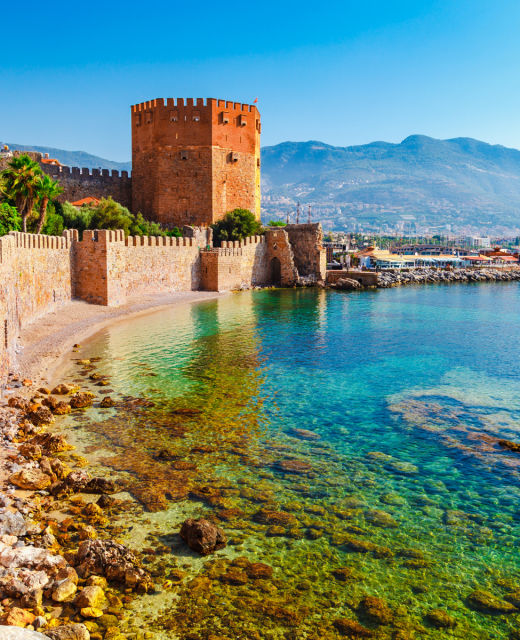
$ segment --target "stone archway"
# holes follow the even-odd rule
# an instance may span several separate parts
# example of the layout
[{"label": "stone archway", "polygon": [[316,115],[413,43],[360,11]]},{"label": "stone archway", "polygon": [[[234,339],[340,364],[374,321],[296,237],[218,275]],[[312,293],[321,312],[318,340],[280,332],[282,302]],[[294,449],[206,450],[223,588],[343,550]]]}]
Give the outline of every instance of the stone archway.
[{"label": "stone archway", "polygon": [[269,266],[270,276],[270,280],[273,285],[281,285],[281,260],[277,257],[273,257],[270,261]]}]

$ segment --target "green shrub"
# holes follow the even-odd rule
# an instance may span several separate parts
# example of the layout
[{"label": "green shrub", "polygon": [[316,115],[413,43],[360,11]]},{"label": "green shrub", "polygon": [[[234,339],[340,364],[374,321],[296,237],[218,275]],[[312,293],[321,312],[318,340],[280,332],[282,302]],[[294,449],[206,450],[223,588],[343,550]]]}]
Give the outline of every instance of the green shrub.
[{"label": "green shrub", "polygon": [[260,222],[257,220],[252,212],[246,209],[235,209],[227,214],[215,224],[211,225],[213,232],[214,245],[218,247],[222,241],[230,241],[241,240],[250,236],[263,234],[264,230]]},{"label": "green shrub", "polygon": [[268,226],[273,227],[284,227],[288,225],[282,221],[275,221],[271,220],[268,224]]},{"label": "green shrub", "polygon": [[10,206],[9,204],[4,202],[5,203],[0,204],[0,236],[6,235],[11,231],[20,231],[22,227],[22,219],[17,210],[14,206]]}]

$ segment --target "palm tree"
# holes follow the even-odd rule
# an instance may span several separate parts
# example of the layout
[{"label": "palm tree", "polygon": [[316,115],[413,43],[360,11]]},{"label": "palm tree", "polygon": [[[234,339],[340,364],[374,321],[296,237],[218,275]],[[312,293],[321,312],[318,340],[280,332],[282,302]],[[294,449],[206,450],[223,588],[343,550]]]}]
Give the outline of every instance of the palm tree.
[{"label": "palm tree", "polygon": [[44,175],[39,178],[39,184],[37,189],[37,193],[40,203],[40,214],[38,222],[37,233],[40,234],[45,221],[47,208],[49,200],[53,200],[54,199],[63,192],[63,188],[60,186],[58,181],[53,181],[48,175]]},{"label": "palm tree", "polygon": [[27,218],[31,215],[40,182],[39,178],[42,174],[39,164],[31,159],[28,155],[24,154],[11,160],[8,162],[8,168],[0,172],[4,182],[3,192],[15,201],[15,205],[19,213],[22,217],[23,225],[23,231],[27,232]]}]

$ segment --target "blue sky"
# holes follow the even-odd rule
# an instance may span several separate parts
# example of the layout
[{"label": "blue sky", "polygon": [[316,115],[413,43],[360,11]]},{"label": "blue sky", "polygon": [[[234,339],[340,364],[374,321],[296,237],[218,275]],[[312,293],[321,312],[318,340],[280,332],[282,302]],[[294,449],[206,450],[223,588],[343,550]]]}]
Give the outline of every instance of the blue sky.
[{"label": "blue sky", "polygon": [[157,97],[211,97],[251,103],[258,95],[264,146],[286,141],[318,140],[341,147],[380,140],[397,142],[414,133],[440,138],[465,136],[520,149],[520,3],[516,0],[425,0],[297,2],[175,2],[159,0],[154,3],[70,3],[56,8],[29,0],[24,4],[9,3],[2,9],[3,43],[0,65],[0,140],[84,151],[120,162],[131,158],[129,105]]}]

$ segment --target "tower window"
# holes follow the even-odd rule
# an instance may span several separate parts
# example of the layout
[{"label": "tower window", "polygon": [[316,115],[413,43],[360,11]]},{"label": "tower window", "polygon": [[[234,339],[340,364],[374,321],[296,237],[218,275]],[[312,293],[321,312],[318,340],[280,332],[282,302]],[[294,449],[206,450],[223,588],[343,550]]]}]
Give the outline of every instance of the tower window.
[{"label": "tower window", "polygon": [[240,126],[242,127],[247,125],[247,117],[244,115],[240,115]]},{"label": "tower window", "polygon": [[222,123],[225,124],[229,124],[229,113],[227,112],[222,112]]},{"label": "tower window", "polygon": [[151,111],[149,112],[147,112],[147,122],[148,124],[152,123],[153,119],[153,112]]},{"label": "tower window", "polygon": [[186,150],[182,150],[181,153],[181,159],[186,160],[188,159],[188,151]]},{"label": "tower window", "polygon": [[192,120],[196,122],[199,122],[201,118],[201,112],[199,111],[193,111],[192,114]]},{"label": "tower window", "polygon": [[179,116],[178,111],[172,111],[174,110],[170,111],[170,121],[175,122],[176,122],[179,120]]},{"label": "tower window", "polygon": [[135,117],[135,126],[140,126],[141,124],[141,114],[136,114]]}]

